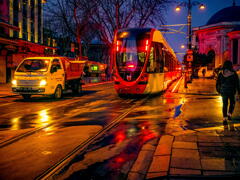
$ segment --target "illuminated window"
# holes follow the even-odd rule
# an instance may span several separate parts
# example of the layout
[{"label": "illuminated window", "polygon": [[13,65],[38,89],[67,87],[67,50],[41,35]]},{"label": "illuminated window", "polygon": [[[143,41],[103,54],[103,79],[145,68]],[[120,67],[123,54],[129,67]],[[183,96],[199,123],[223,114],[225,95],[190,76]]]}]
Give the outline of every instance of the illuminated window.
[{"label": "illuminated window", "polygon": [[91,67],[92,72],[93,71],[97,71],[98,70],[98,66],[94,65],[92,66]]}]

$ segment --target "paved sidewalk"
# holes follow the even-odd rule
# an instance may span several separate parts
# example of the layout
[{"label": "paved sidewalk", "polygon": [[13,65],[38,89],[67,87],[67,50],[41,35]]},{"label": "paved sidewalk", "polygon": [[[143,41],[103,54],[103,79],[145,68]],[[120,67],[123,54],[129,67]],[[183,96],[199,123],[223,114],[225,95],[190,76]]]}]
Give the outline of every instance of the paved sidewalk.
[{"label": "paved sidewalk", "polygon": [[[224,128],[223,126],[190,130],[186,129],[178,132],[161,136],[158,142],[154,140],[144,145],[139,154],[138,157],[128,175],[128,180],[155,179],[225,179],[228,177],[240,177],[240,123],[233,122]],[[189,86],[186,90],[183,86],[183,80],[178,93],[184,93],[188,95],[203,95],[217,96],[215,88],[215,81],[211,79],[194,79],[192,83],[187,85]],[[207,85],[205,87],[200,85],[202,81],[207,81]]]},{"label": "paved sidewalk", "polygon": [[216,90],[216,84],[215,86],[216,80],[212,79],[208,79],[200,78],[198,79],[193,79],[192,83],[188,83],[187,86],[187,88],[184,87],[184,78],[182,81],[179,88],[178,93],[181,93],[193,95],[201,94],[202,95],[214,95],[212,96],[218,95],[217,91]]}]

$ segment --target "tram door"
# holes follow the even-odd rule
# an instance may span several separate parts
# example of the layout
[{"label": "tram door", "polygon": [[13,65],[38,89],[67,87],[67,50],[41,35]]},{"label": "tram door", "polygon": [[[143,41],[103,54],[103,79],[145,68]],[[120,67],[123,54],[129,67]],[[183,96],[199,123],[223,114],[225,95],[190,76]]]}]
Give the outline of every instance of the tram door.
[{"label": "tram door", "polygon": [[164,90],[164,75],[163,71],[164,67],[164,57],[162,47],[163,47],[161,43],[155,42],[153,42],[150,50],[148,66],[147,67],[147,72],[149,73],[149,77],[148,84],[146,88],[147,91],[149,91],[149,93],[156,93]]}]

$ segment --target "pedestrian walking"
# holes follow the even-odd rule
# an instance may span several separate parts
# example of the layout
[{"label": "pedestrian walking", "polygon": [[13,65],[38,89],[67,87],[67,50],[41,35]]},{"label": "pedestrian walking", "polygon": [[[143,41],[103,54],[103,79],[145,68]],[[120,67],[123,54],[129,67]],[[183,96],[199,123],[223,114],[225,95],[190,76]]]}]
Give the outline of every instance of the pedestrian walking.
[{"label": "pedestrian walking", "polygon": [[[217,91],[221,94],[222,98],[223,105],[222,109],[223,117],[223,125],[227,125],[227,120],[232,120],[232,115],[234,111],[235,103],[235,95],[237,91],[238,93],[238,99],[240,94],[239,79],[237,73],[233,70],[233,66],[231,61],[227,60],[228,61],[225,61],[221,71],[220,72],[217,79],[216,86]],[[228,104],[229,100],[230,102],[229,107]]]},{"label": "pedestrian walking", "polygon": [[205,67],[203,70],[202,68],[202,73],[203,77],[205,77],[206,71]]}]

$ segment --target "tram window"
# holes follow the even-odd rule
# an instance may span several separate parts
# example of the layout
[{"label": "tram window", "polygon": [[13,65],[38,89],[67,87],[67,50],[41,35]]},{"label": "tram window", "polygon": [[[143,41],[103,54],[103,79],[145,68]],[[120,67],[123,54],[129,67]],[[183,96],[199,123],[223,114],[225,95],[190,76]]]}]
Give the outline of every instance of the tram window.
[{"label": "tram window", "polygon": [[154,63],[154,47],[151,47],[149,56],[149,60],[147,70],[148,73],[153,73],[155,68]]},{"label": "tram window", "polygon": [[164,64],[164,54],[162,49],[163,45],[160,43],[156,43],[155,47],[156,45],[156,71],[154,72],[161,73],[163,72]]},{"label": "tram window", "polygon": [[159,43],[155,43],[155,67],[154,72],[159,73],[160,71],[160,56],[159,47]]},{"label": "tram window", "polygon": [[169,68],[168,69],[168,71],[172,70],[170,68],[170,58],[171,58],[168,52],[166,52],[165,55],[165,67]]},{"label": "tram window", "polygon": [[164,53],[162,49],[162,44],[158,43],[153,43],[153,45],[150,50],[149,60],[147,68],[147,72],[150,73],[162,73],[164,69]]},{"label": "tram window", "polygon": [[145,60],[146,56],[145,52],[140,52],[139,54],[138,52],[139,63],[140,61],[141,65],[143,65]]}]

